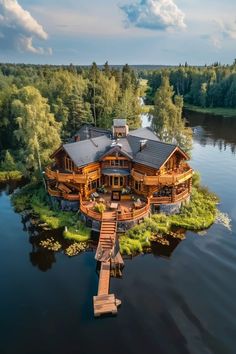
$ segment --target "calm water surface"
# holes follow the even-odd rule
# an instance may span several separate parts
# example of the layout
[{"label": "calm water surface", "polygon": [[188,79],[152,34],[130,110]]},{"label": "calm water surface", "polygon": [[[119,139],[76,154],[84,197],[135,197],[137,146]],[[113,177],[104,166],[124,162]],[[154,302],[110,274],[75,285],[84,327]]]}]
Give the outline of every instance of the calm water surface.
[{"label": "calm water surface", "polygon": [[236,119],[226,119],[186,113],[190,126],[195,127],[192,166],[201,172],[203,182],[219,195],[221,199],[220,209],[229,214],[232,220],[232,233],[220,225],[213,225],[204,237],[188,231],[186,240],[182,241],[166,252],[161,248],[155,250],[155,254],[142,255],[126,261],[122,279],[111,279],[111,290],[123,301],[117,317],[94,319],[92,309],[92,296],[96,294],[98,279],[93,252],[87,252],[73,258],[69,258],[59,253],[55,255],[45,251],[38,250],[21,220],[21,216],[13,211],[6,190],[2,190],[0,197],[0,275],[1,282],[0,299],[0,354],[59,354],[63,353],[108,354],[154,353],[181,354],[189,353],[204,354],[236,354],[236,162],[235,150],[236,142]]}]

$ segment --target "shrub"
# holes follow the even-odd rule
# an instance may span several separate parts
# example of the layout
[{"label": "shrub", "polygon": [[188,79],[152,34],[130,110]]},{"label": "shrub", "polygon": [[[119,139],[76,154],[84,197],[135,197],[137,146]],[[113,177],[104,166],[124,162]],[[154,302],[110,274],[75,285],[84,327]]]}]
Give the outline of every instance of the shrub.
[{"label": "shrub", "polygon": [[94,207],[94,211],[101,213],[102,213],[106,210],[106,206],[102,203],[96,203]]},{"label": "shrub", "polygon": [[217,196],[205,187],[193,187],[190,203],[183,205],[179,214],[174,215],[156,214],[144,219],[143,223],[135,226],[126,232],[127,233],[120,238],[121,253],[131,254],[139,252],[150,245],[150,239],[157,234],[166,235],[172,235],[173,227],[180,227],[189,230],[199,231],[208,228],[214,223],[217,216],[217,208],[216,206],[219,200]]}]

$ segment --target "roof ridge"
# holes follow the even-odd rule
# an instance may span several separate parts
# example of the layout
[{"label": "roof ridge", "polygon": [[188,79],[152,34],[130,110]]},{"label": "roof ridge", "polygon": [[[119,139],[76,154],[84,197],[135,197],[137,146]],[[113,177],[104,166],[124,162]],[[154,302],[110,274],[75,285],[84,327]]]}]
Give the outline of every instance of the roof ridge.
[{"label": "roof ridge", "polygon": [[[145,138],[146,140],[156,142],[154,143],[158,143],[172,146],[177,147],[179,146],[177,144],[173,144],[161,141],[148,138]],[[133,135],[128,135],[128,137],[130,136],[135,138],[139,138],[141,141],[141,138],[137,136]]]}]

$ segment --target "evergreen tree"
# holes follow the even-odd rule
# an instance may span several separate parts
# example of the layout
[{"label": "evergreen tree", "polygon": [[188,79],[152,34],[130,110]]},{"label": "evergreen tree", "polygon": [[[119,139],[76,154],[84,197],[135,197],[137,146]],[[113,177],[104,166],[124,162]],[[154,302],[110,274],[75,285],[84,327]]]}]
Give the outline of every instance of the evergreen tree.
[{"label": "evergreen tree", "polygon": [[12,171],[16,170],[16,165],[15,161],[13,157],[7,149],[5,155],[4,159],[1,164],[1,170],[6,171]]},{"label": "evergreen tree", "polygon": [[189,151],[191,144],[191,135],[189,130],[185,126],[185,122],[182,116],[183,102],[183,98],[180,96],[174,96],[173,86],[170,86],[169,79],[167,75],[163,75],[162,80],[161,86],[157,91],[155,97],[154,108],[152,112],[151,112],[153,116],[152,121],[152,127],[156,132],[161,141],[177,144],[185,151]]}]

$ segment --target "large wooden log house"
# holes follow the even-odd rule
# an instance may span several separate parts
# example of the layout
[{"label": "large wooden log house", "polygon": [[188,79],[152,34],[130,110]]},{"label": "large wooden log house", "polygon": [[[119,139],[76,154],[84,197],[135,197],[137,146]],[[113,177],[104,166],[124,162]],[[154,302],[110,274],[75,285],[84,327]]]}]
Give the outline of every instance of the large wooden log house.
[{"label": "large wooden log house", "polygon": [[101,214],[94,211],[94,203],[103,202],[109,211],[109,207],[115,207],[119,213],[118,220],[129,220],[143,218],[150,210],[173,211],[190,197],[193,171],[187,162],[189,158],[178,146],[161,142],[150,128],[141,128],[130,132],[125,119],[114,119],[112,131],[92,127],[85,124],[78,133],[73,142],[65,144],[58,148],[52,156],[54,163],[46,169],[48,192],[52,197],[69,202],[77,202],[81,212],[95,220],[101,220]]}]

